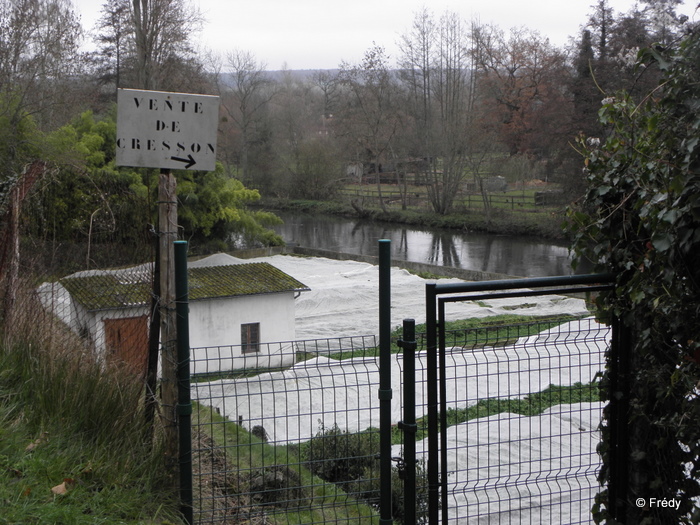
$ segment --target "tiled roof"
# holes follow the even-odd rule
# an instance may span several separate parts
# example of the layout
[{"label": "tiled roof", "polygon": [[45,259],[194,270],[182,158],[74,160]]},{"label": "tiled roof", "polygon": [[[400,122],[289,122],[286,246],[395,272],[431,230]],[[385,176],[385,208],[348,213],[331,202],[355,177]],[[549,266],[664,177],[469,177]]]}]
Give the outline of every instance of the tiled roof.
[{"label": "tiled roof", "polygon": [[[262,262],[255,263],[193,268],[188,268],[189,300],[194,301],[208,299],[288,292],[297,292],[310,290],[307,286],[270,264]],[[136,307],[150,304],[151,296],[151,282],[149,273],[122,270],[87,276],[63,278],[61,282],[75,300],[81,304],[88,310],[98,310]]]}]

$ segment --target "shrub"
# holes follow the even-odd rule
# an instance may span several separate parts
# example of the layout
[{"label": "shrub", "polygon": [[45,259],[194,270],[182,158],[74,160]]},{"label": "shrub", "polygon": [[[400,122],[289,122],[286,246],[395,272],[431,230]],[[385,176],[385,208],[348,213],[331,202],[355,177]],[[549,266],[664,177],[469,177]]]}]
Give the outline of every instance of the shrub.
[{"label": "shrub", "polygon": [[[334,425],[326,430],[322,425],[317,435],[308,442],[302,445],[302,454],[310,471],[325,480],[334,483],[348,494],[365,501],[374,508],[379,508],[380,501],[379,454],[380,435],[375,428],[356,433],[349,433]],[[419,463],[416,469],[416,514],[418,523],[425,523],[427,519],[428,494],[426,473],[423,464]],[[403,490],[403,478],[398,469],[392,467],[392,515],[396,523],[402,524],[405,513]]]},{"label": "shrub", "polygon": [[375,431],[369,431],[357,433],[348,433],[334,424],[331,428],[326,429],[322,426],[318,434],[303,446],[302,451],[307,462],[309,470],[323,479],[332,483],[343,485],[362,478],[373,471],[378,476],[378,464],[377,455],[379,451],[379,434]]}]

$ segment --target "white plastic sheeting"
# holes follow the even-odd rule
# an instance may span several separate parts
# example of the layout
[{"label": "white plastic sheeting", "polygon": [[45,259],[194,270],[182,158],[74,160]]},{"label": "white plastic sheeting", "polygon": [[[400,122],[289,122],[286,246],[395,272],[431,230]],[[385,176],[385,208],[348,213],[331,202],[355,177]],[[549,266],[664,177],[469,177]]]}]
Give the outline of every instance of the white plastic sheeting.
[{"label": "white plastic sheeting", "polygon": [[[600,440],[598,432],[590,432],[599,426],[603,403],[580,403],[554,406],[538,416],[526,417],[517,414],[503,413],[449,427],[447,431],[448,455],[448,500],[450,523],[489,524],[516,523],[566,524],[593,523],[590,512],[594,497],[600,489],[596,477],[600,466],[596,448]],[[427,441],[423,440],[416,444],[418,459],[427,461]],[[395,446],[392,455],[401,455],[400,446]]]},{"label": "white plastic sheeting", "polygon": [[[296,301],[297,339],[309,339],[372,334],[378,333],[378,267],[367,263],[320,258],[277,255],[248,261],[263,261],[268,262],[310,287],[311,291],[303,293]],[[446,308],[448,318],[461,319],[502,314],[542,315],[560,314],[587,315],[587,310],[583,300],[559,296],[543,296],[524,299],[513,298],[449,304]],[[425,284],[429,281],[400,268],[391,268],[391,278],[392,326],[399,326],[404,318],[414,318],[418,324],[425,322]],[[442,279],[438,282],[463,282],[457,279]]]},{"label": "white plastic sheeting", "polygon": [[[192,384],[193,398],[212,405],[232,421],[242,421],[245,427],[264,426],[271,441],[283,443],[305,441],[317,434],[321,427],[328,428],[334,425],[352,432],[379,426],[379,358],[355,358],[340,361],[321,356],[297,364],[286,370],[260,374],[256,376]],[[513,345],[499,348],[488,347],[474,350],[452,349],[446,357],[447,408],[464,408],[482,399],[499,397],[517,398],[546,389],[550,385],[567,386],[578,382],[588,384],[602,368],[602,353],[609,338],[609,329],[590,318],[565,324],[552,331],[533,337],[523,338]],[[402,417],[399,394],[401,386],[402,355],[392,355],[392,390],[396,393],[392,402],[392,422],[397,423]],[[425,400],[426,354],[420,351],[417,355],[416,395],[418,400]],[[418,418],[425,415],[425,403],[419,401],[416,408]]]},{"label": "white plastic sheeting", "polygon": [[[591,523],[590,508],[597,490],[597,428],[603,408],[600,402],[553,406],[541,415],[530,417],[504,413],[459,424],[448,428],[448,494],[451,523]],[[247,428],[263,426],[271,443],[296,443],[310,439],[322,429],[335,425],[351,432],[379,426],[378,358],[358,358],[339,361],[320,355],[283,371],[268,372],[252,377],[192,384],[193,398],[213,406],[232,421],[239,421]],[[447,401],[450,408],[465,408],[487,398],[520,398],[555,385],[588,384],[603,367],[603,352],[610,340],[609,328],[588,317],[520,340],[508,347],[447,350]],[[377,333],[378,269],[372,265],[351,261],[279,256],[264,259],[312,288],[296,301],[297,334],[299,339],[326,338]],[[449,320],[512,313],[527,315],[587,314],[584,301],[558,295],[447,304]],[[392,268],[392,326],[398,326],[404,318],[414,318],[418,324],[425,321],[425,280],[400,269]],[[392,423],[402,420],[400,400],[402,355],[393,355],[392,360]],[[425,415],[426,354],[417,353],[417,418]],[[418,456],[425,455],[426,443],[417,442]],[[401,447],[396,446],[393,455],[401,455]]]}]

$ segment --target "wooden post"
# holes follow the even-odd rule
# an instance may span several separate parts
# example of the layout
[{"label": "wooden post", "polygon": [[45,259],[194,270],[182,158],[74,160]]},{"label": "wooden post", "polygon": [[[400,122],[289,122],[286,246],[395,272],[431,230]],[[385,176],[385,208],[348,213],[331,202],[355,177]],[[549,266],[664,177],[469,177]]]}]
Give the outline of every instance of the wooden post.
[{"label": "wooden post", "polygon": [[175,485],[177,478],[179,447],[176,409],[177,405],[177,344],[175,298],[175,283],[174,242],[177,238],[177,219],[176,180],[170,170],[162,169],[159,178],[158,205],[159,215],[160,287],[161,349],[162,375],[161,396],[161,407],[164,429],[166,469],[172,474]]},{"label": "wooden post", "polygon": [[9,209],[4,217],[0,215],[0,221],[4,220],[6,224],[4,239],[0,239],[0,282],[5,281],[5,295],[3,299],[5,334],[10,336],[16,331],[15,312],[19,281],[20,253],[19,221],[22,203],[31,190],[38,179],[43,176],[46,170],[45,162],[36,161],[26,167],[15,186],[10,189],[9,196]]},{"label": "wooden post", "polygon": [[10,192],[10,203],[7,229],[9,237],[6,248],[8,252],[8,269],[5,276],[7,285],[4,300],[5,322],[7,333],[13,333],[15,322],[15,310],[19,276],[20,253],[19,234],[20,194],[19,187],[15,187]]}]

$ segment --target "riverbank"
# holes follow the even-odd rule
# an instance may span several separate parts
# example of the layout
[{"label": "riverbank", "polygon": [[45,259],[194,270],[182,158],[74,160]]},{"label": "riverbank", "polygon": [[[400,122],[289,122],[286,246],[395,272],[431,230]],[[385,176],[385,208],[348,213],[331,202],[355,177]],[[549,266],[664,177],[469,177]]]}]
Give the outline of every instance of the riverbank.
[{"label": "riverbank", "polygon": [[550,207],[543,211],[535,213],[529,211],[509,210],[500,208],[492,210],[491,220],[487,221],[483,211],[475,209],[466,209],[457,213],[442,215],[428,211],[402,210],[390,210],[385,212],[379,209],[364,208],[361,215],[348,203],[336,201],[293,200],[267,197],[260,204],[268,209],[290,211],[317,215],[322,214],[407,225],[411,226],[504,235],[527,236],[560,241],[567,239],[562,227],[565,213],[563,207],[555,208]]},{"label": "riverbank", "polygon": [[[226,253],[236,258],[246,260],[284,255],[319,258],[341,261],[351,261],[371,264],[375,266],[379,265],[379,258],[375,256],[341,252],[301,246],[290,244],[291,245],[237,250]],[[391,267],[399,268],[425,279],[437,279],[454,278],[466,281],[481,281],[523,278],[518,276],[447,266],[431,264],[392,258]]]}]

